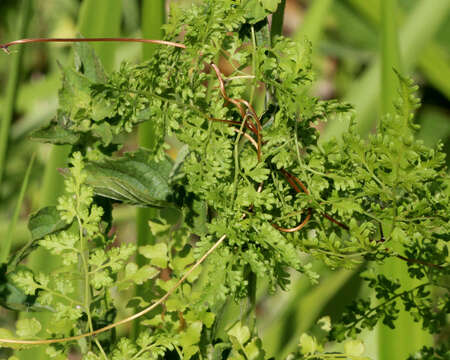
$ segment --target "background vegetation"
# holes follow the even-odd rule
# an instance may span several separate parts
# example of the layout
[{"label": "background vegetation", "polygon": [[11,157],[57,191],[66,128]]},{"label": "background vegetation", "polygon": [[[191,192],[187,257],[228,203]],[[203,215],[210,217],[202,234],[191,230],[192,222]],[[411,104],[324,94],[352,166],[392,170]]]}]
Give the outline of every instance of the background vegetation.
[{"label": "background vegetation", "polygon": [[[393,92],[389,77],[393,66],[411,75],[420,86],[422,101],[417,120],[421,125],[419,136],[430,147],[442,140],[448,155],[450,148],[450,121],[448,111],[450,92],[450,33],[449,2],[444,0],[405,0],[397,1],[367,0],[286,0],[283,32],[298,41],[308,38],[313,44],[313,63],[317,77],[314,95],[324,99],[337,98],[351,102],[358,113],[359,131],[365,135],[373,129],[378,115],[384,112],[391,102]],[[68,64],[72,61],[70,46],[37,44],[30,46],[13,48],[14,56],[0,56],[1,119],[0,136],[0,230],[2,244],[11,244],[12,249],[18,248],[30,238],[25,224],[30,213],[45,205],[54,203],[62,188],[62,178],[56,169],[65,165],[67,150],[29,141],[29,132],[47,122],[56,111],[60,75],[57,63]],[[159,0],[21,0],[0,1],[0,42],[27,37],[117,36],[159,38],[168,6]],[[272,353],[280,356],[296,347],[300,334],[311,328],[322,314],[331,314],[337,318],[349,300],[370,290],[361,287],[355,271],[332,272],[317,265],[316,271],[321,272],[321,282],[314,287],[302,276],[293,283],[289,291],[270,297],[262,291],[257,295],[260,334]],[[367,355],[380,360],[404,357],[424,344],[447,340],[444,333],[442,339],[431,339],[405,314],[395,331],[381,327],[377,333],[366,334]],[[96,44],[96,49],[107,70],[117,69],[121,61],[138,62],[152,55],[152,45],[122,44]],[[154,241],[146,230],[148,211],[140,211],[137,216],[131,208],[115,208],[118,236],[121,241],[137,239],[140,245]],[[127,149],[136,148],[137,144],[148,146],[150,128],[142,128],[128,140]],[[16,321],[15,313],[0,308],[0,327],[8,327]],[[34,267],[57,267],[38,251],[30,260]],[[322,129],[326,137],[339,136],[343,130],[339,122],[331,122]],[[32,349],[28,353],[28,359],[47,358],[40,351]],[[188,7],[192,0],[173,1]],[[384,271],[395,272],[395,267],[387,266]],[[127,332],[135,329],[123,327],[118,331]],[[237,307],[229,309],[230,314],[241,310]],[[222,64],[222,72],[227,73],[226,64]],[[24,177],[29,183],[23,185]]]}]

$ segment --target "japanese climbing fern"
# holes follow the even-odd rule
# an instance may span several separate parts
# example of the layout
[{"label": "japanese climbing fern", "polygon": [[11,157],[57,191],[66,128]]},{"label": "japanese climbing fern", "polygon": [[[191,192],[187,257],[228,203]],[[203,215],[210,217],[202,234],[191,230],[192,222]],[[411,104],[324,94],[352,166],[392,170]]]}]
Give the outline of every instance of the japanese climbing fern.
[{"label": "japanese climbing fern", "polygon": [[[75,46],[75,67],[61,67],[62,77],[58,113],[50,123],[31,135],[37,141],[72,145],[71,163],[64,172],[66,192],[57,206],[42,209],[30,218],[31,242],[2,267],[0,301],[7,308],[50,311],[55,320],[43,332],[37,319],[18,320],[16,335],[1,329],[2,346],[23,347],[46,343],[49,358],[62,359],[75,347],[86,359],[155,359],[159,358],[264,359],[266,355],[254,323],[256,286],[260,280],[268,284],[271,292],[288,290],[292,269],[317,282],[318,275],[311,270],[311,258],[319,259],[332,268],[349,268],[366,261],[373,261],[361,276],[376,291],[377,303],[363,298],[352,304],[339,323],[331,325],[328,318],[321,319],[322,338],[302,334],[298,351],[288,356],[292,359],[361,359],[362,343],[352,339],[365,328],[371,329],[380,321],[394,327],[399,306],[403,306],[432,333],[441,333],[446,324],[448,305],[449,178],[441,148],[431,149],[414,139],[414,112],[418,105],[414,83],[400,75],[397,111],[381,119],[376,133],[365,140],[358,135],[350,105],[333,101],[322,101],[308,95],[313,79],[308,42],[301,46],[282,36],[271,37],[267,15],[277,10],[278,0],[207,0],[184,11],[173,8],[164,40],[181,43],[186,48],[161,45],[151,60],[137,65],[123,64],[119,71],[107,75],[92,50],[85,44]],[[111,208],[117,203],[157,208],[159,215],[148,223],[158,243],[136,249],[149,262],[140,267],[131,259],[136,250],[132,240],[117,242]],[[52,256],[61,256],[65,265],[54,273],[34,272],[21,263],[36,247],[46,248]],[[121,153],[125,137],[144,121],[152,122],[155,137],[152,148]],[[376,265],[389,258],[405,263],[409,275],[419,282],[414,288],[404,289],[400,283],[376,272]],[[348,130],[342,141],[319,142],[318,121],[341,118]],[[137,314],[120,322],[139,321],[143,331],[134,339],[121,338],[116,331],[116,315],[127,307]],[[222,309],[229,298],[239,302],[248,299],[249,305],[239,322],[221,325]],[[183,144],[175,161],[166,156],[166,137],[175,137]],[[344,354],[326,353],[324,346],[326,340],[346,340]],[[133,285],[144,285],[145,296],[133,297]],[[223,75],[218,64],[228,64],[229,73]]]}]

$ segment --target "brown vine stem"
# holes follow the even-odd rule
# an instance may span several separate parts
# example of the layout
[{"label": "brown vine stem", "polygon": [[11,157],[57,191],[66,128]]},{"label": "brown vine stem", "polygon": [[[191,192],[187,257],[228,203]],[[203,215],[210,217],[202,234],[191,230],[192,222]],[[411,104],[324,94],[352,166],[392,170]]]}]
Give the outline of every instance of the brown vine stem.
[{"label": "brown vine stem", "polygon": [[34,38],[30,39],[22,39],[9,42],[4,44],[0,44],[1,49],[8,54],[10,54],[9,47],[15,45],[33,43],[56,42],[115,42],[132,42],[147,43],[158,44],[176,47],[185,49],[186,47],[184,44],[173,42],[161,40],[146,39],[140,38]]},{"label": "brown vine stem", "polygon": [[247,101],[243,99],[235,99],[228,97],[225,88],[224,81],[221,75],[219,68],[213,63],[211,63],[211,66],[214,70],[219,81],[219,86],[221,93],[225,100],[233,104],[237,107],[240,114],[244,122],[246,118],[246,114],[241,104],[244,104],[250,112],[252,118],[256,123],[256,127],[252,124],[251,126],[249,123],[249,128],[257,137],[257,141],[258,145],[257,150],[258,160],[261,160],[261,153],[262,139],[261,134],[262,128],[259,117],[257,116],[256,112],[251,104]]},{"label": "brown vine stem", "polygon": [[[300,190],[295,183],[296,183],[300,186],[304,193],[309,194],[309,192],[305,185],[296,177],[285,170],[281,168],[281,171],[286,178],[289,183],[294,189],[297,193],[301,192]],[[340,222],[332,217],[326,213],[321,213],[322,216],[344,229],[348,231],[350,229],[347,225]],[[292,232],[297,230],[285,229],[284,228],[285,232]],[[299,227],[301,224],[295,227],[300,229],[304,226]],[[290,230],[291,231],[286,231],[286,230]],[[296,228],[291,228],[294,229]]]},{"label": "brown vine stem", "polygon": [[339,226],[344,229],[348,231],[351,229],[346,225],[333,218],[327,214],[326,213],[322,213],[322,214],[325,218]]},{"label": "brown vine stem", "polygon": [[225,239],[227,235],[222,235],[206,253],[200,258],[166,294],[153,304],[141,311],[133,315],[114,323],[99,329],[86,333],[69,337],[56,339],[36,340],[5,339],[0,339],[0,343],[20,344],[29,345],[37,345],[59,343],[78,340],[84,338],[96,335],[105,332],[118,326],[127,323],[144,315],[163,303],[169,298],[199,265],[203,263],[206,259]]},{"label": "brown vine stem", "polygon": [[306,226],[310,219],[312,215],[312,209],[308,209],[308,214],[304,220],[298,225],[296,227],[290,228],[282,228],[275,224],[272,224],[273,227],[282,232],[287,232],[287,233],[299,231],[301,229],[305,226]]},{"label": "brown vine stem", "polygon": [[446,268],[443,266],[431,263],[417,259],[408,258],[398,254],[394,256],[406,262],[411,263],[418,264],[441,270],[443,270]]}]

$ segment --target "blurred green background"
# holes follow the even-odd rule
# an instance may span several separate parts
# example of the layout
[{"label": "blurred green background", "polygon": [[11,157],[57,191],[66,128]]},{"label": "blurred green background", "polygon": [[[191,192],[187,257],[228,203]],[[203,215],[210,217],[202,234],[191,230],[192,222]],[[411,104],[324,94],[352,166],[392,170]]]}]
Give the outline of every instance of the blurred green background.
[{"label": "blurred green background", "polygon": [[[283,33],[299,42],[309,39],[313,45],[313,62],[316,75],[315,95],[324,99],[335,98],[350,102],[355,106],[360,132],[366,134],[373,131],[378,117],[389,108],[393,95],[392,66],[413,78],[419,85],[423,104],[415,120],[422,126],[417,136],[433,148],[441,140],[448,155],[450,148],[450,124],[449,109],[450,85],[450,0],[286,0]],[[31,131],[49,121],[55,115],[60,78],[58,63],[67,64],[72,62],[70,46],[63,44],[36,44],[12,47],[12,55],[0,54],[0,213],[0,233],[3,241],[11,241],[12,251],[30,239],[25,223],[29,214],[44,205],[54,203],[61,189],[62,179],[56,168],[64,166],[68,149],[35,143],[26,138]],[[1,0],[0,5],[0,42],[5,43],[19,38],[97,36],[112,36],[162,38],[160,26],[167,16],[170,3],[188,7],[193,0],[83,0]],[[269,353],[278,358],[295,348],[301,333],[310,329],[319,317],[329,313],[336,320],[346,303],[359,294],[370,296],[367,289],[362,288],[355,270],[330,271],[317,264],[322,277],[318,286],[312,286],[305,278],[294,275],[291,291],[268,297],[263,288],[259,289],[258,326]],[[406,316],[394,332],[383,328],[364,335],[367,355],[375,359],[403,359],[405,354],[419,349],[420,344],[431,344],[434,340],[424,334]],[[151,56],[154,46],[128,43],[95,44],[96,49],[108,70],[117,69],[122,61],[135,63]],[[137,216],[134,209],[119,206],[115,211],[118,238],[138,239],[140,244],[151,241],[145,224],[150,211],[140,211]],[[325,138],[340,135],[345,129],[340,121],[331,121],[322,128]],[[130,138],[128,146],[145,145],[151,129],[144,126]],[[17,314],[0,308],[0,327],[13,327]],[[34,267],[57,266],[37,252],[30,260]],[[24,195],[20,197],[22,185],[28,165],[35,152],[36,156]],[[22,358],[46,358],[37,349]],[[239,310],[239,305],[227,307],[228,316]]]}]

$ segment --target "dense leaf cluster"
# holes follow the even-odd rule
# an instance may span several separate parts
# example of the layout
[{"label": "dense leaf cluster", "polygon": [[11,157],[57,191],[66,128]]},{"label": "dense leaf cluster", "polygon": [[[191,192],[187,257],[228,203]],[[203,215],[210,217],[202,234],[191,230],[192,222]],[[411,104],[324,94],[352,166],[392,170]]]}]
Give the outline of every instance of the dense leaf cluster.
[{"label": "dense leaf cluster", "polygon": [[[167,40],[184,42],[186,49],[161,47],[150,61],[137,65],[123,64],[119,71],[107,75],[91,50],[85,45],[76,46],[76,69],[62,67],[63,78],[57,119],[32,135],[36,140],[73,145],[72,162],[66,176],[66,192],[57,206],[43,209],[30,219],[32,242],[5,267],[5,287],[0,289],[2,304],[11,308],[48,308],[55,318],[49,333],[56,338],[93,331],[111,323],[121,305],[114,294],[129,290],[133,284],[144,286],[145,295],[132,297],[126,307],[140,310],[170,291],[187,270],[225,234],[225,240],[181,285],[165,303],[139,319],[144,330],[135,340],[116,339],[114,331],[89,340],[81,349],[86,359],[101,359],[106,352],[113,359],[155,359],[171,352],[185,359],[196,357],[243,359],[265,359],[265,353],[248,316],[220,331],[220,312],[228,298],[254,300],[256,279],[263,279],[273,291],[288,288],[291,268],[317,280],[309,262],[312,256],[333,268],[351,267],[366,260],[404,262],[411,277],[420,281],[416,287],[404,290],[396,280],[369,270],[362,276],[376,292],[377,303],[362,299],[354,303],[344,315],[341,323],[323,325],[329,337],[341,340],[375,326],[379,320],[394,327],[400,302],[430,332],[441,332],[448,312],[448,251],[450,182],[441,149],[430,149],[414,139],[413,114],[418,105],[413,84],[399,75],[400,87],[397,111],[381,119],[376,133],[365,140],[358,135],[349,105],[331,101],[321,101],[308,95],[313,78],[309,56],[310,44],[299,45],[283,37],[270,37],[267,15],[278,7],[278,0],[208,0],[185,11],[172,9],[170,23],[165,26]],[[158,208],[158,215],[148,223],[158,243],[137,249],[132,243],[117,245],[111,231],[111,207],[115,202]],[[17,264],[38,245],[63,258],[64,266],[57,275],[38,273]],[[144,120],[153,124],[153,147],[120,155],[122,139]],[[342,141],[319,142],[319,134],[314,125],[336,115],[349,120],[349,130]],[[304,333],[294,359],[333,358],[315,338]],[[183,145],[175,162],[166,157],[166,136],[176,137]],[[350,358],[362,359],[362,344],[356,340],[347,340],[344,353]],[[64,358],[71,345],[48,347],[51,358]],[[33,337],[42,329],[30,319],[33,333],[20,331],[24,326],[18,323],[17,337]],[[148,261],[143,267],[128,261],[136,251]],[[219,63],[229,70],[221,75]],[[81,270],[74,273],[74,263]]]}]

